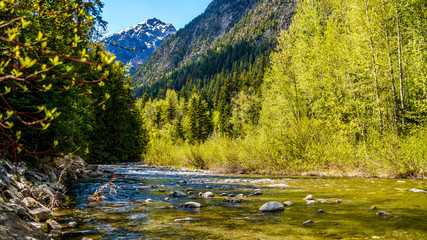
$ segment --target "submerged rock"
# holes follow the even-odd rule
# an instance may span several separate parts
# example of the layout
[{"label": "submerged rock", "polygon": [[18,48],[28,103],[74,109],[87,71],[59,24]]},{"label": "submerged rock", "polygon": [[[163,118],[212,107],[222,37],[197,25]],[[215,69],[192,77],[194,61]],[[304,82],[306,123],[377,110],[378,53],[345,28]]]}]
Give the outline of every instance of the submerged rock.
[{"label": "submerged rock", "polygon": [[175,192],[171,192],[167,195],[171,196],[176,197],[186,197],[187,195],[181,191],[173,191]]},{"label": "submerged rock", "polygon": [[279,202],[270,202],[266,203],[259,208],[259,211],[264,212],[272,212],[283,211],[284,209],[284,205]]},{"label": "submerged rock", "polygon": [[161,209],[175,209],[176,207],[171,205],[169,206],[163,206],[159,208]]},{"label": "submerged rock", "polygon": [[410,191],[416,193],[427,193],[427,191],[425,190],[414,188],[408,191]]},{"label": "submerged rock", "polygon": [[174,222],[190,222],[195,221],[198,219],[188,218],[184,218],[182,219],[175,219]]},{"label": "submerged rock", "polygon": [[385,211],[378,211],[376,214],[376,215],[381,216],[391,216],[391,214]]}]

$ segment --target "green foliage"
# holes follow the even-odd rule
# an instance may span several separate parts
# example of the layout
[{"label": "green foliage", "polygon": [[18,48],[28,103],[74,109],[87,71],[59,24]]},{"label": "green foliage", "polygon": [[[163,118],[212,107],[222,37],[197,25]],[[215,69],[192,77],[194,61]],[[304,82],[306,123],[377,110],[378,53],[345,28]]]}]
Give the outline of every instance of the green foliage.
[{"label": "green foliage", "polygon": [[[143,136],[138,111],[133,110],[133,102],[129,83],[125,81],[123,68],[114,64],[115,57],[108,54],[92,41],[98,34],[96,30],[98,26],[106,26],[100,16],[102,4],[98,1],[69,0],[52,3],[47,1],[26,1],[6,0],[1,2],[0,39],[0,149],[1,153],[22,160],[32,160],[40,154],[62,155],[67,154],[84,154],[93,149],[96,152],[105,151],[106,144],[93,135],[93,129],[100,129],[99,123],[106,124],[99,119],[107,120],[98,110],[104,108],[114,108],[115,104],[123,104],[116,113],[126,114],[118,119],[108,119],[126,122],[128,125],[118,122],[114,126],[120,126],[120,138],[113,140],[122,142],[126,147],[116,144],[115,155],[126,153],[124,160],[137,157],[144,148],[144,142],[140,136]],[[135,144],[133,148],[129,144]]]},{"label": "green foliage", "polygon": [[[215,130],[207,140],[201,142],[193,141],[197,128],[194,121],[203,115],[192,109],[195,101],[193,96],[187,106],[185,98],[177,106],[179,116],[185,116],[187,141],[177,141],[170,133],[177,134],[166,124],[168,102],[161,99],[155,99],[150,102],[158,108],[145,108],[145,116],[153,122],[146,160],[152,164],[168,164],[235,172],[248,171],[263,173],[339,175],[362,176],[425,177],[427,144],[426,137],[426,78],[427,74],[426,61],[427,47],[426,20],[427,2],[418,0],[399,1],[357,0],[307,0],[301,1],[289,29],[281,34],[275,51],[271,53],[269,59],[265,57],[269,50],[262,51],[259,47],[271,45],[257,45],[248,38],[242,40],[242,31],[249,28],[254,32],[257,25],[251,25],[251,14],[243,18],[232,35],[228,35],[214,44],[217,49],[211,49],[201,58],[167,74],[157,82],[145,88],[154,98],[159,91],[163,95],[169,89],[191,89],[205,98],[210,109]],[[259,5],[268,8],[269,4],[281,1],[259,1]],[[274,23],[263,30],[274,28]],[[156,115],[151,114],[153,109],[157,109]]]}]

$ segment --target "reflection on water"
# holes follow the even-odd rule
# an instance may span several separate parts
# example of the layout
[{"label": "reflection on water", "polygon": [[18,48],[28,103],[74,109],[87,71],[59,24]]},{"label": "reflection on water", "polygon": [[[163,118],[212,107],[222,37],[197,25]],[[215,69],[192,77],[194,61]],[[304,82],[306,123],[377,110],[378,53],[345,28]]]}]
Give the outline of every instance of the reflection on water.
[{"label": "reflection on water", "polygon": [[[367,179],[266,176],[238,175],[222,175],[205,172],[150,168],[134,165],[101,166],[104,169],[116,172],[117,178],[114,183],[121,188],[116,195],[106,194],[107,198],[98,203],[88,202],[87,197],[110,179],[105,178],[91,179],[83,179],[73,184],[74,189],[70,194],[76,202],[68,208],[56,212],[56,217],[64,227],[71,221],[75,221],[79,224],[73,229],[64,228],[64,231],[75,231],[92,230],[86,237],[97,239],[427,239],[427,193],[409,191],[413,189],[427,190],[426,180]],[[259,213],[259,207],[269,201],[293,201],[294,206],[285,208],[285,212],[273,213]],[[224,202],[221,193],[232,194],[243,201],[240,203]],[[195,201],[202,204],[202,209],[187,209],[180,206],[187,201]],[[192,189],[193,194],[179,198],[167,196],[170,191],[178,191],[187,192]],[[198,198],[198,193],[207,191],[215,192],[215,197],[211,199]],[[303,199],[310,194],[314,196],[316,203],[311,206]],[[377,211],[387,211],[391,216],[376,216]],[[254,189],[260,189],[263,194],[254,196]],[[311,219],[313,223],[306,226],[301,224]],[[173,221],[190,217],[192,221]],[[146,203],[146,199],[152,199],[152,203]],[[371,206],[376,206],[376,210],[370,210]],[[67,239],[81,239],[81,236]],[[317,213],[320,208],[325,213]]]}]

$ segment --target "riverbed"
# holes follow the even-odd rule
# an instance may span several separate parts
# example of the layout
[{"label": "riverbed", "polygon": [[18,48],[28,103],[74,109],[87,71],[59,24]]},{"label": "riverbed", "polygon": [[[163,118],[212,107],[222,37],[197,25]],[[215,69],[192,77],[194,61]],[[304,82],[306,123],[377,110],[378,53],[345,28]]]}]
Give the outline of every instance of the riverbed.
[{"label": "riverbed", "polygon": [[[97,202],[89,202],[88,197],[111,179],[103,177],[79,180],[73,183],[72,191],[68,192],[72,200],[68,207],[55,212],[55,219],[66,228],[61,231],[83,232],[85,237],[95,239],[427,239],[427,180],[399,179],[332,178],[217,174],[208,172],[161,168],[153,168],[135,165],[114,165],[100,168],[114,172],[117,179],[113,182],[118,193],[104,193],[105,198]],[[272,201],[283,202],[288,201],[294,203],[282,211],[271,213],[263,213],[258,210],[263,204]],[[195,209],[186,208],[181,205],[190,201],[201,203],[203,207]],[[198,196],[200,192],[204,193],[210,191],[216,196],[206,199]],[[174,191],[186,193],[185,197],[172,196]],[[71,237],[57,239],[82,239],[82,234]],[[313,195],[314,203],[304,199],[309,195]],[[69,222],[77,222],[77,227],[67,227]],[[313,221],[303,225],[308,220]],[[239,200],[230,201],[234,198]]]}]

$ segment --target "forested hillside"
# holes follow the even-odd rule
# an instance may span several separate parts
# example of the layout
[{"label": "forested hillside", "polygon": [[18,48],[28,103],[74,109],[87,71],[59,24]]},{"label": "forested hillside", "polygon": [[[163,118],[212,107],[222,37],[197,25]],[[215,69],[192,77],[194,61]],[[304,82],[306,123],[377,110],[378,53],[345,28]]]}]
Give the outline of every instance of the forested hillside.
[{"label": "forested hillside", "polygon": [[102,29],[106,24],[101,18],[102,4],[98,1],[81,1],[77,0],[48,2],[35,0],[27,1],[8,0],[0,2],[0,51],[0,156],[21,161],[47,164],[52,159],[45,156],[81,155],[93,162],[112,162],[137,160],[144,149],[144,130],[140,115],[135,109],[129,80],[125,75],[125,68],[120,63],[114,63],[114,56],[110,55],[98,44],[92,41],[98,37],[98,29]]},{"label": "forested hillside", "polygon": [[[139,85],[140,89],[137,93],[145,95],[138,102],[139,109],[145,117],[150,136],[149,148],[145,159],[147,163],[191,166],[229,171],[247,171],[295,174],[307,173],[314,174],[423,177],[427,175],[427,132],[426,127],[427,91],[427,32],[427,2],[420,0],[397,1],[367,0],[302,0],[293,16],[294,2],[266,0],[260,0],[225,34],[213,42],[211,47],[198,59],[165,74],[149,85],[145,82]],[[277,46],[273,35],[281,31]],[[276,46],[274,51],[270,52],[271,46]]]}]

